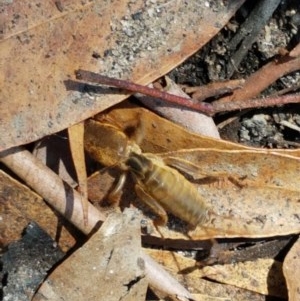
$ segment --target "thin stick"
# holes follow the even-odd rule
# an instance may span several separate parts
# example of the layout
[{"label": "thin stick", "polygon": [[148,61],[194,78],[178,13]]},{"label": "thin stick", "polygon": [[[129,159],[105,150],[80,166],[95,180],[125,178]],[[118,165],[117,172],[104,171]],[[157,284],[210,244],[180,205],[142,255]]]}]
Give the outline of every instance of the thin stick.
[{"label": "thin stick", "polygon": [[105,85],[119,88],[127,90],[132,92],[139,93],[161,99],[166,101],[170,103],[179,105],[199,111],[206,114],[210,116],[213,115],[214,111],[212,105],[203,102],[201,103],[195,103],[186,98],[170,94],[156,89],[141,85],[130,82],[129,81],[112,78],[95,73],[79,69],[75,71],[76,77],[77,79],[93,83],[101,84]]},{"label": "thin stick", "polygon": [[139,93],[161,99],[171,103],[187,107],[206,114],[210,116],[220,112],[224,112],[254,108],[267,107],[292,103],[300,103],[300,94],[290,94],[282,96],[262,98],[252,99],[245,99],[233,101],[223,101],[223,97],[220,101],[216,101],[211,104],[203,102],[199,103],[195,103],[186,98],[167,93],[162,91],[137,84],[124,80],[112,78],[88,71],[82,70],[77,70],[75,73],[77,79],[83,80],[88,82],[101,84],[119,88],[133,92]]},{"label": "thin stick", "polygon": [[300,93],[296,93],[294,94],[289,94],[281,96],[261,98],[255,99],[251,99],[240,101],[225,102],[221,101],[215,101],[213,104],[214,109],[215,113],[222,112],[226,112],[246,109],[253,108],[269,107],[271,106],[282,105],[292,103],[300,103]]}]

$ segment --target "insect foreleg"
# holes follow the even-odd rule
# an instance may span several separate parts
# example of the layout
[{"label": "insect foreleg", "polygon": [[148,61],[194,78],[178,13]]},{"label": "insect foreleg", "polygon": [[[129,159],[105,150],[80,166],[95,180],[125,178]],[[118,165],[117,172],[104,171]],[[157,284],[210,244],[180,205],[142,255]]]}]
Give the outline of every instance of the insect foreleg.
[{"label": "insect foreleg", "polygon": [[123,172],[119,178],[118,182],[117,183],[113,190],[109,193],[108,198],[110,202],[116,205],[118,205],[120,198],[120,194],[123,187],[125,183],[126,179],[126,172]]}]

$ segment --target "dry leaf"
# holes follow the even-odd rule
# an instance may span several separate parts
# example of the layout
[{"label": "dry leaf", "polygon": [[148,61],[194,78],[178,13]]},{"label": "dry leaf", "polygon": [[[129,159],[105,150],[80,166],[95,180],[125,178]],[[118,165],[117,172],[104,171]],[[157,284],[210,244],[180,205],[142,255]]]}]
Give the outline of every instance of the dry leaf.
[{"label": "dry leaf", "polygon": [[86,225],[88,222],[88,200],[87,181],[87,177],[85,161],[84,147],[83,143],[84,143],[84,123],[79,123],[68,128],[70,147],[71,152],[77,176],[79,187],[79,191],[81,195],[82,201],[82,206],[84,222]]},{"label": "dry leaf", "polygon": [[[157,154],[167,162],[171,160],[175,162],[175,167],[179,169],[183,166],[183,171],[190,176],[189,180],[196,186],[206,206],[201,208],[201,214],[206,214],[206,209],[211,213],[209,221],[200,225],[193,231],[189,231],[189,237],[195,240],[216,237],[220,238],[229,237],[264,237],[291,234],[300,232],[299,216],[295,213],[299,211],[299,190],[298,175],[300,171],[300,163],[297,151],[285,154],[271,150],[264,150],[242,147],[236,144],[191,134],[179,127],[143,109],[124,109],[120,108],[112,110],[98,123],[91,121],[87,123],[85,138],[88,151],[98,160],[108,166],[117,164],[122,160],[128,143],[134,143],[121,130],[128,132],[128,125],[132,128],[132,120],[140,122],[144,138],[141,143],[141,147],[145,153],[150,151],[155,153],[159,150],[174,149],[176,151]],[[154,227],[151,235],[160,237],[161,233],[165,238],[182,239],[186,238],[187,229],[171,222],[168,228],[162,227],[159,234]],[[98,193],[98,198],[107,196],[112,188],[111,177],[108,181],[101,191],[94,192],[93,200]],[[124,194],[123,202],[128,205],[135,197],[130,186],[128,195]],[[93,178],[93,183],[89,185],[95,187],[102,180]],[[198,144],[203,148],[190,149]],[[177,150],[182,145],[189,149]],[[110,119],[115,125],[106,125]],[[185,166],[186,162],[192,166]],[[105,140],[101,137],[110,137]]]},{"label": "dry leaf", "polygon": [[[166,105],[165,101],[141,95],[135,95],[144,105],[160,115],[173,122],[180,125],[188,130],[193,133],[200,134],[218,139],[220,138],[218,130],[212,118],[202,113],[191,110],[180,106],[172,105]],[[164,90],[164,91],[174,95],[180,96],[186,98],[190,98],[176,83],[166,76],[165,78],[167,85]]]},{"label": "dry leaf", "polygon": [[41,1],[32,1],[27,5],[17,1],[9,1],[1,5],[1,45],[0,56],[1,74],[0,79],[2,92],[0,101],[2,116],[2,123],[0,137],[0,150],[34,141],[44,136],[57,132],[83,120],[124,99],[128,94],[107,94],[107,89],[97,97],[81,94],[83,86],[67,80],[74,79],[74,70],[82,68],[112,76],[129,78],[142,84],[147,84],[171,70],[209,41],[228,21],[245,0],[230,2],[227,6],[219,5],[212,8],[207,7],[204,2],[164,1],[146,2],[141,0],[134,2],[121,0],[104,2],[95,0],[93,1]]},{"label": "dry leaf", "polygon": [[172,252],[164,250],[144,249],[147,253],[166,268],[166,270],[176,277],[181,282],[191,289],[196,300],[232,300],[245,301],[252,300],[261,301],[265,300],[265,296],[243,288],[219,283],[215,281],[211,281],[202,278],[203,274],[202,270],[195,266],[195,260],[182,255],[176,252]]},{"label": "dry leaf", "polygon": [[59,246],[60,246],[64,252],[68,250],[75,245],[74,231],[75,229],[62,218],[64,217],[58,217],[49,206],[48,207],[42,198],[27,187],[9,176],[4,171],[0,170],[0,197],[1,201],[0,205],[1,210],[0,235],[0,244],[2,248],[6,247],[8,244],[21,238],[22,233],[29,222],[34,221],[39,224],[42,228],[46,230],[51,237],[55,238]]},{"label": "dry leaf", "polygon": [[246,187],[254,187],[281,189],[296,191],[300,190],[296,176],[300,171],[300,158],[295,157],[274,152],[271,150],[258,149],[240,150],[221,150],[209,148],[197,148],[195,149],[180,150],[175,152],[169,152],[161,154],[162,158],[174,157],[191,162],[199,168],[199,173],[193,171],[192,176],[196,178],[202,178],[206,176],[215,177],[223,177],[221,176],[231,177],[237,181],[240,181],[240,185]]},{"label": "dry leaf", "polygon": [[283,265],[283,273],[285,277],[287,285],[289,299],[290,301],[294,301],[299,300],[300,296],[300,289],[299,285],[300,273],[300,240],[299,237],[288,253],[285,258]]},{"label": "dry leaf", "polygon": [[212,280],[232,285],[254,291],[261,294],[286,298],[287,295],[284,278],[282,272],[282,264],[279,262],[272,259],[258,259],[254,261],[242,262],[234,264],[217,265],[204,267],[202,270],[202,276]]},{"label": "dry leaf", "polygon": [[192,294],[193,300],[198,301],[229,301],[232,299],[228,298],[212,297],[201,295],[203,294]]},{"label": "dry leaf", "polygon": [[[141,148],[144,152],[154,153],[158,153],[176,151],[185,149],[202,148],[208,148],[224,150],[252,150],[257,151],[258,149],[249,147],[223,140],[216,139],[192,133],[182,127],[162,118],[148,110],[132,105],[127,102],[123,102],[110,110],[105,114],[106,118],[110,120],[124,131],[128,126],[137,125],[136,121],[133,125],[133,121],[140,120],[142,125],[143,133],[143,139],[140,144]],[[275,153],[281,153],[300,158],[300,149],[288,150],[284,150],[271,150]],[[95,116],[95,119],[102,118],[103,114],[99,114],[100,117]]]},{"label": "dry leaf", "polygon": [[148,284],[145,275],[145,264],[141,257],[139,221],[134,210],[127,210],[122,214],[118,213],[110,215],[102,226],[86,243],[55,269],[41,286],[33,299],[34,301],[49,300],[96,300],[120,300],[129,301],[135,299],[144,301]]}]

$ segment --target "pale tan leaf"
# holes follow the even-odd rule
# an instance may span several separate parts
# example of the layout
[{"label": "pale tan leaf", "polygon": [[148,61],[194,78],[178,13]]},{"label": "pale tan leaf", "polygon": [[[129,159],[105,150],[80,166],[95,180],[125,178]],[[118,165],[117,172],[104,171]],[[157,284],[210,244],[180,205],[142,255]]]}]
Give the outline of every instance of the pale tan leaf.
[{"label": "pale tan leaf", "polygon": [[[110,110],[104,115],[116,123],[115,124],[123,130],[125,130],[128,125],[132,125],[133,121],[141,120],[143,131],[143,139],[140,144],[141,148],[144,152],[154,153],[158,153],[176,151],[185,149],[202,148],[208,148],[224,150],[252,150],[257,151],[258,149],[249,147],[224,140],[216,139],[201,135],[195,134],[163,118],[162,118],[148,110],[124,102]],[[272,150],[272,153],[280,153],[291,156],[300,158],[300,149],[290,150],[282,150]],[[100,119],[102,118],[102,114],[100,114]],[[137,123],[134,124],[136,127]]]},{"label": "pale tan leaf", "polygon": [[232,300],[230,298],[226,298],[216,297],[205,296],[201,294],[192,294],[193,299],[196,301],[228,301]]},{"label": "pale tan leaf", "polygon": [[284,274],[287,286],[289,299],[291,301],[295,301],[300,299],[300,289],[299,285],[300,273],[300,239],[298,238],[286,256],[283,265],[283,274]]},{"label": "pale tan leaf", "polygon": [[85,163],[84,144],[84,123],[78,123],[68,128],[69,139],[70,147],[71,152],[78,180],[79,190],[82,199],[82,206],[84,222],[86,225],[88,222],[88,199],[87,178],[86,167]]},{"label": "pale tan leaf", "polygon": [[275,296],[285,298],[287,293],[286,290],[284,278],[282,272],[282,264],[272,259],[256,259],[258,260],[231,264],[209,266],[202,268],[203,276],[216,281],[232,285],[254,291],[266,295]]},{"label": "pale tan leaf", "polygon": [[148,254],[165,267],[168,272],[169,272],[188,287],[191,287],[193,292],[193,297],[197,300],[229,300],[246,301],[250,300],[261,301],[266,300],[264,295],[239,287],[229,285],[225,285],[216,281],[212,281],[201,278],[205,276],[203,272],[199,267],[195,266],[196,263],[194,259],[182,255],[176,252],[172,252],[165,250],[157,250],[147,248],[149,249],[144,249]]},{"label": "pale tan leaf", "polygon": [[[202,178],[206,176],[223,178],[221,176],[231,177],[240,183],[241,188],[246,187],[260,187],[298,191],[300,190],[299,183],[297,176],[300,172],[300,159],[291,156],[278,153],[271,150],[254,149],[244,150],[237,149],[235,150],[218,150],[210,148],[181,150],[175,152],[171,152],[160,154],[163,158],[173,157],[182,159],[192,163],[199,167],[199,177]],[[193,174],[197,179],[197,174]]]},{"label": "pale tan leaf", "polygon": [[120,300],[129,301],[134,299],[141,300],[145,299],[148,283],[145,277],[145,264],[141,257],[139,220],[133,210],[126,210],[123,215],[119,213],[113,214],[106,220],[100,230],[95,233],[86,243],[55,269],[41,286],[33,299],[34,301],[49,300],[99,300]]}]

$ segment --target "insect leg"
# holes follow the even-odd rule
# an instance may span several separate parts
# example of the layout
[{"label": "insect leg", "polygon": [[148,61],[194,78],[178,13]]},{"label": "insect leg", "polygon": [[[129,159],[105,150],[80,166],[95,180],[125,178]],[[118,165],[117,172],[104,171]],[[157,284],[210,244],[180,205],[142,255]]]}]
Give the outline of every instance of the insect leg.
[{"label": "insect leg", "polygon": [[164,157],[163,160],[165,164],[175,168],[191,176],[196,180],[197,179],[205,178],[206,176],[205,174],[201,173],[201,168],[198,166],[186,160],[181,158],[168,156],[169,157]]},{"label": "insect leg", "polygon": [[215,172],[209,175],[202,173],[200,167],[184,159],[176,157],[170,157],[172,156],[164,158],[163,159],[164,163],[169,166],[174,167],[180,171],[185,173],[193,177],[194,180],[197,180],[207,178],[217,181],[220,181],[220,179],[227,179],[239,188],[245,187],[247,185],[243,182],[246,178],[246,176],[239,177],[239,178],[235,176],[229,175],[225,172]]},{"label": "insect leg", "polygon": [[116,205],[118,205],[120,198],[120,193],[125,183],[126,179],[127,172],[123,172],[120,177],[116,185],[113,190],[109,193],[108,198],[110,202]]},{"label": "insect leg", "polygon": [[143,121],[142,120],[141,113],[138,113],[134,120],[127,120],[127,125],[125,129],[124,130],[129,139],[139,145],[141,144],[145,136],[145,126]]},{"label": "insect leg", "polygon": [[163,226],[167,224],[168,218],[167,214],[163,207],[150,195],[138,184],[135,185],[135,190],[137,195],[154,213],[158,215],[158,217],[154,222],[154,223],[157,227],[159,225]]},{"label": "insect leg", "polygon": [[125,133],[129,140],[133,141],[137,144],[139,144],[143,141],[145,134],[145,126],[142,120],[141,113],[138,113],[137,115],[121,123],[112,115],[103,115],[100,120],[101,122],[105,122],[116,127],[119,130]]}]

